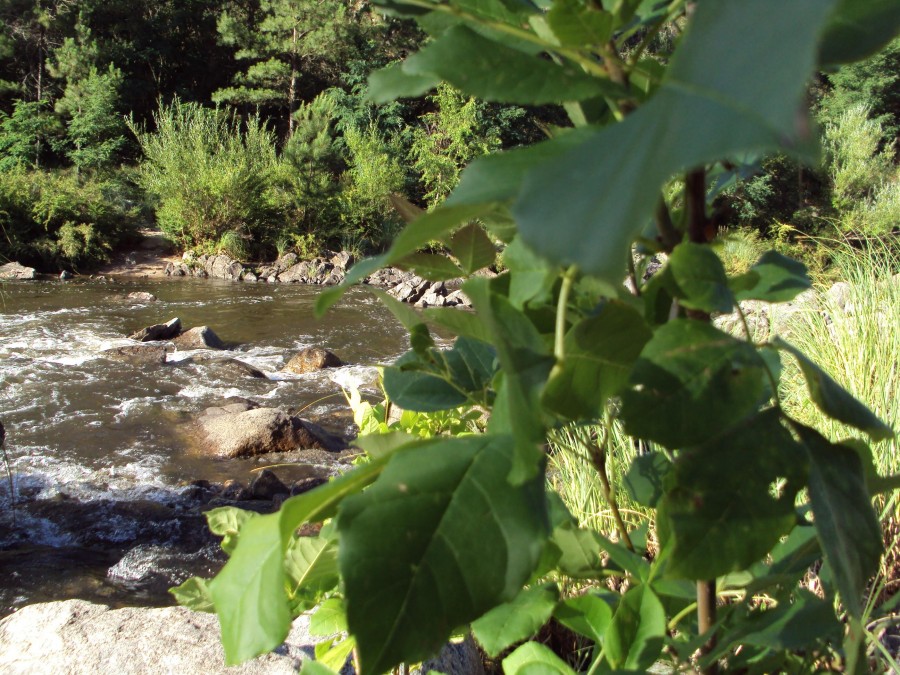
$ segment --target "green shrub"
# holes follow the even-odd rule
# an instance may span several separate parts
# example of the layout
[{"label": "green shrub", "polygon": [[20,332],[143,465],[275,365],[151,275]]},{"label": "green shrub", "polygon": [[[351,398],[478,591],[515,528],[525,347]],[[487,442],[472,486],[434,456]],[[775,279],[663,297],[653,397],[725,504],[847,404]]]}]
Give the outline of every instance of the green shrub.
[{"label": "green shrub", "polygon": [[160,227],[169,239],[185,249],[219,241],[223,235],[231,231],[246,241],[249,253],[258,254],[268,248],[278,222],[278,213],[268,197],[273,170],[277,164],[274,135],[258,117],[251,117],[242,124],[235,116],[218,109],[209,109],[193,103],[183,103],[177,100],[168,106],[161,106],[154,118],[157,130],[151,134],[130,120],[129,126],[138,139],[145,156],[138,179],[140,184],[156,202],[156,216]]}]

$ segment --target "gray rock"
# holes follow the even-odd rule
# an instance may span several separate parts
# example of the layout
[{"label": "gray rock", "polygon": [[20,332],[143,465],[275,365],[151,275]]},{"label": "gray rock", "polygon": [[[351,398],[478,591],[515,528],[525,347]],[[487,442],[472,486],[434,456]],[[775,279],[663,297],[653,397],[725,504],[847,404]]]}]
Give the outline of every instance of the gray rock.
[{"label": "gray rock", "polygon": [[841,281],[832,285],[826,293],[827,300],[837,309],[848,314],[852,314],[854,309],[852,302],[852,286],[847,282]]},{"label": "gray rock", "polygon": [[288,362],[280,371],[297,374],[304,374],[317,371],[325,368],[342,366],[343,363],[335,354],[328,350],[320,347],[310,347],[302,350],[292,357]]},{"label": "gray rock", "polygon": [[289,252],[278,258],[274,264],[276,270],[276,274],[285,270],[286,270],[294,265],[298,262],[298,257],[296,253]]},{"label": "gray rock", "polygon": [[321,447],[321,443],[303,426],[298,418],[294,418],[280,410],[272,408],[258,408],[234,414],[216,415],[203,415],[200,419],[200,424],[208,445],[215,455],[228,458],[247,457],[276,452],[281,452],[304,448]]},{"label": "gray rock", "polygon": [[249,271],[245,271],[243,277],[243,281],[253,283],[258,282],[259,278],[255,273]]},{"label": "gray rock", "polygon": [[176,337],[172,340],[173,344],[179,349],[210,349],[223,350],[227,347],[208,325],[189,329]]},{"label": "gray rock", "polygon": [[250,377],[260,379],[268,379],[265,373],[251,365],[238,359],[223,359],[215,362],[219,369],[239,377]]},{"label": "gray rock", "polygon": [[274,499],[276,495],[287,495],[291,490],[279,479],[275,473],[268,469],[263,469],[254,479],[250,486],[250,491],[254,499],[270,500]]},{"label": "gray rock", "polygon": [[104,350],[103,354],[108,357],[116,360],[125,361],[139,365],[160,365],[166,363],[166,355],[169,349],[168,345],[151,345],[134,345],[115,348]]},{"label": "gray rock", "polygon": [[354,261],[352,254],[346,251],[341,251],[330,258],[330,263],[337,269],[346,271],[353,263]]},{"label": "gray rock", "polygon": [[0,672],[16,675],[168,675],[187,672],[192,675],[275,675],[296,673],[304,659],[312,658],[316,638],[308,635],[309,615],[303,615],[295,621],[285,643],[274,652],[235,667],[225,667],[218,620],[215,615],[196,612],[179,607],[113,609],[79,600],[28,605],[0,622]]},{"label": "gray rock", "polygon": [[34,280],[36,277],[36,270],[30,267],[26,267],[16,262],[10,262],[0,267],[0,279],[7,280]]},{"label": "gray rock", "polygon": [[63,281],[69,280],[73,278],[74,276],[71,272],[67,270],[63,270],[59,275],[59,279]]},{"label": "gray rock", "polygon": [[244,272],[243,266],[239,262],[235,261],[228,256],[219,254],[212,256],[206,260],[203,269],[209,277],[236,281],[240,280]]},{"label": "gray rock", "polygon": [[285,283],[306,283],[312,271],[311,263],[307,262],[300,262],[283,271],[278,274],[278,281]]},{"label": "gray rock", "polygon": [[146,342],[164,340],[169,340],[179,335],[181,331],[181,324],[180,319],[176,317],[164,324],[158,324],[147,327],[129,336],[129,339],[135,340],[141,342]]}]

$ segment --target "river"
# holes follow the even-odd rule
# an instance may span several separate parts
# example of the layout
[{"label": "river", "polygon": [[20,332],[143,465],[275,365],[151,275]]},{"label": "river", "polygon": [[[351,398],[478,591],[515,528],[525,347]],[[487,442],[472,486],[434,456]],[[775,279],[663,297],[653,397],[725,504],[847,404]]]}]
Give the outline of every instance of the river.
[{"label": "river", "polygon": [[[158,504],[176,510],[192,479],[249,481],[258,460],[210,460],[194,450],[184,431],[197,413],[237,395],[268,406],[302,411],[302,416],[345,432],[348,419],[341,386],[358,386],[371,391],[376,376],[372,365],[391,361],[406,349],[406,332],[364,289],[353,289],[321,322],[312,317],[317,288],[298,285],[239,284],[209,280],[127,279],[108,281],[77,278],[71,281],[10,282],[0,286],[0,418],[6,429],[6,447],[13,484],[13,501],[5,471],[0,473],[0,615],[33,601],[70,597],[99,598],[114,604],[166,603],[156,588],[150,591],[135,583],[119,583],[109,570],[136,539],[142,515],[129,520],[129,504]],[[103,350],[133,343],[125,337],[145,326],[166,321],[177,316],[185,328],[208,325],[232,348],[227,354],[264,371],[266,379],[240,377],[191,351],[173,351],[162,366],[139,366],[105,357]],[[297,350],[312,345],[327,347],[350,365],[310,375],[288,375],[277,372]],[[57,514],[88,509],[97,504],[96,524],[76,527]],[[136,290],[154,294],[156,302],[133,302],[125,297]]]}]

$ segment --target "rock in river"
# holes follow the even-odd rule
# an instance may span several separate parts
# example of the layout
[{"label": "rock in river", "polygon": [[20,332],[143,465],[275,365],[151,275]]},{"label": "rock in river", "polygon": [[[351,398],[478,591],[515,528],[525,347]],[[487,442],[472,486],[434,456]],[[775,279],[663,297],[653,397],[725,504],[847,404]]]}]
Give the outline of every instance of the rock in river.
[{"label": "rock in river", "polygon": [[160,365],[166,363],[166,355],[169,349],[168,345],[151,345],[135,345],[119,347],[106,350],[102,353],[110,358],[123,361],[127,361],[139,365]]},{"label": "rock in river", "polygon": [[179,349],[214,349],[221,350],[226,349],[226,345],[216,334],[212,329],[207,326],[200,326],[188,330],[182,333],[173,339],[173,343]]},{"label": "rock in river", "polygon": [[169,340],[179,335],[181,331],[181,324],[180,319],[176,317],[164,324],[158,324],[147,327],[129,336],[129,339],[135,340],[141,342],[146,342],[162,340]]},{"label": "rock in river", "polygon": [[36,272],[34,268],[26,267],[16,262],[13,262],[0,266],[0,279],[9,280],[34,280],[36,277]]},{"label": "rock in river", "polygon": [[310,347],[302,350],[292,357],[282,369],[282,372],[287,372],[297,374],[303,374],[317,371],[325,368],[342,366],[343,363],[335,354],[328,350],[320,347]]}]

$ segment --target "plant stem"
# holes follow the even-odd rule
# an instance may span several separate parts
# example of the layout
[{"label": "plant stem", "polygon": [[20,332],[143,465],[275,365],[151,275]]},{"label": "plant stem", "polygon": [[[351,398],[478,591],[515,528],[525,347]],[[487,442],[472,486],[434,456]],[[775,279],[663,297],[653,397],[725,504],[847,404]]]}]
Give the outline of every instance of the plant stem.
[{"label": "plant stem", "polygon": [[[703,634],[711,631],[716,621],[716,586],[715,581],[702,581],[697,581],[697,599],[698,633]],[[716,645],[716,634],[711,633],[709,639],[700,649],[701,656],[711,653]],[[703,669],[704,675],[716,675],[719,671],[717,663],[713,662]]]},{"label": "plant stem", "polygon": [[555,333],[554,356],[558,364],[562,363],[565,356],[564,340],[566,331],[568,301],[577,273],[577,266],[572,266],[563,274],[561,287],[557,305],[555,329]]},{"label": "plant stem", "polygon": [[589,452],[592,463],[600,477],[602,485],[604,497],[612,512],[620,540],[630,552],[635,552],[635,548],[630,538],[615,497],[615,493],[608,478],[606,467],[606,448],[608,437],[607,433],[603,443],[590,444]]},{"label": "plant stem", "polygon": [[681,242],[681,235],[676,228],[673,222],[664,197],[661,195],[655,211],[655,222],[660,236],[660,240],[666,253],[671,253],[672,249]]}]

